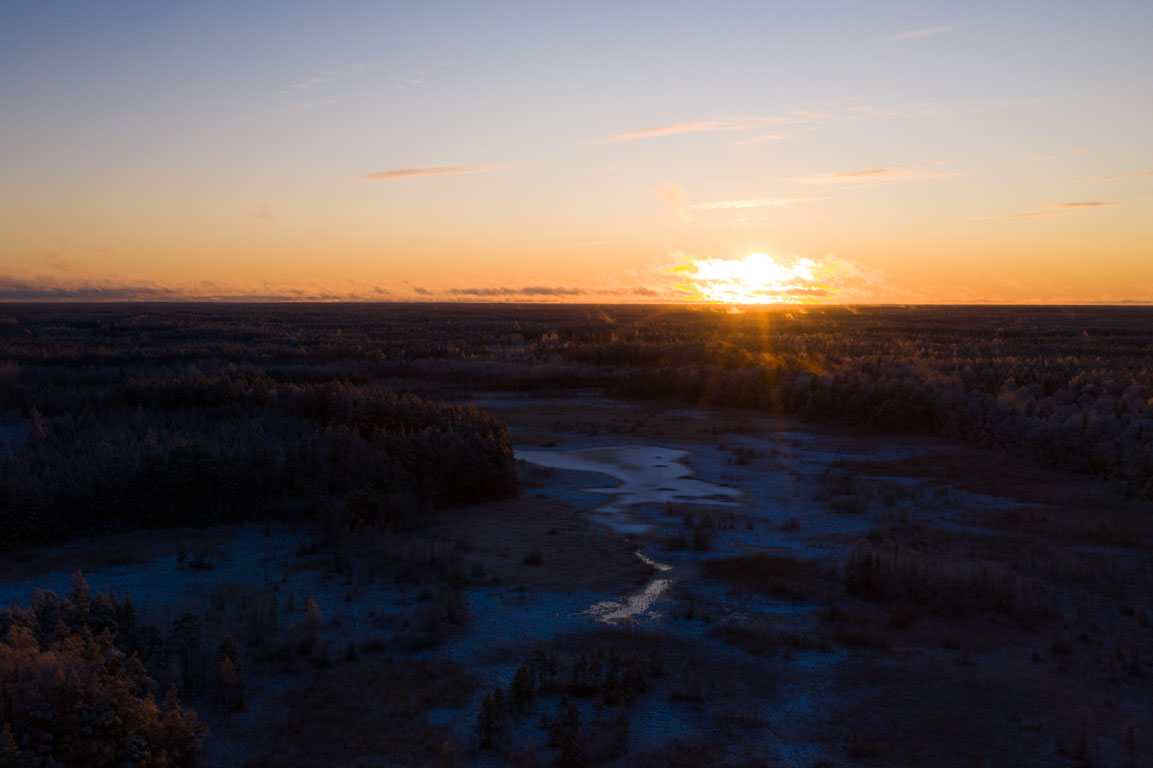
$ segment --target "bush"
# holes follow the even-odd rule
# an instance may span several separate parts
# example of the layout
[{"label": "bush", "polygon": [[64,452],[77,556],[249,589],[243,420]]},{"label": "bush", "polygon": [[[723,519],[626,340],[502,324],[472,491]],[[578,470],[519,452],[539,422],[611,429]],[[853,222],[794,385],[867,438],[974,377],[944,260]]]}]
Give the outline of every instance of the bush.
[{"label": "bush", "polygon": [[755,554],[709,560],[705,562],[705,571],[710,577],[723,580],[739,587],[787,599],[815,599],[827,596],[835,585],[830,572],[815,562],[779,555]]},{"label": "bush", "polygon": [[1055,602],[1052,594],[1038,579],[1025,577],[1000,564],[942,558],[934,553],[923,553],[889,541],[878,547],[864,540],[855,545],[845,561],[844,572],[845,587],[850,593],[875,602],[891,603],[904,601],[942,615],[962,617],[981,610],[994,610],[1016,619],[1024,625],[1031,626],[1050,618],[1055,612]]}]

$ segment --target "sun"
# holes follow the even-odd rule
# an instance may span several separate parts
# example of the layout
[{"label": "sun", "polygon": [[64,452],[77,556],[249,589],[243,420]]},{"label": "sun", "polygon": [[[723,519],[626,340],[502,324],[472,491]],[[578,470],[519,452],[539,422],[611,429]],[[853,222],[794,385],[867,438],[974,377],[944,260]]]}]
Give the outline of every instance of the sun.
[{"label": "sun", "polygon": [[749,253],[740,259],[693,258],[673,271],[684,279],[678,286],[688,299],[709,303],[738,304],[776,304],[813,302],[828,298],[834,292],[826,283],[834,268],[807,258],[791,257],[775,257],[763,252]]}]

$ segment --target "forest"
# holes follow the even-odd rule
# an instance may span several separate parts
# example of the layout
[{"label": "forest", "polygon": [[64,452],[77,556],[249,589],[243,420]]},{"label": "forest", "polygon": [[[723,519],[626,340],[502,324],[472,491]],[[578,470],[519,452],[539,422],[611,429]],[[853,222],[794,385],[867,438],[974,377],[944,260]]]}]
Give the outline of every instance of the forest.
[{"label": "forest", "polygon": [[[305,734],[318,727],[301,713],[308,697],[330,696],[340,670],[373,661],[363,681],[413,678],[411,700],[380,716],[420,723],[362,752],[396,765],[603,764],[768,765],[710,744],[666,743],[630,753],[629,710],[657,690],[677,707],[705,708],[709,683],[690,674],[696,646],[660,626],[551,635],[480,680],[451,649],[479,625],[477,595],[503,589],[567,595],[549,569],[567,567],[556,537],[581,547],[593,533],[570,533],[568,475],[516,461],[514,446],[607,445],[606,439],[711,447],[729,463],[716,477],[752,489],[772,452],[740,441],[756,420],[829,434],[919,439],[1021,461],[1027,472],[1052,473],[1116,499],[1116,514],[1060,529],[1147,557],[1153,516],[1153,309],[1145,307],[780,307],[734,311],[721,307],[473,304],[11,304],[0,306],[0,542],[7,582],[25,584],[42,573],[68,573],[68,590],[44,588],[0,611],[0,765],[307,765],[312,758],[352,765],[336,722],[307,749],[221,736],[245,758],[223,758],[206,745],[255,715],[246,701],[271,701],[249,725]],[[631,555],[656,542],[694,578],[822,610],[820,636],[767,631],[764,624],[719,622],[708,637],[760,659],[788,646],[801,653],[891,646],[875,638],[918,620],[943,623],[996,614],[1024,634],[1060,627],[1066,600],[1042,574],[1074,567],[1031,544],[1031,559],[989,563],[990,544],[943,569],[932,552],[955,551],[900,518],[932,497],[841,463],[826,466],[807,505],[826,504],[844,519],[871,515],[880,527],[849,538],[833,563],[719,551],[719,542],[759,523],[723,509],[694,513],[670,501],[650,514],[666,516],[664,538],[629,537],[599,544],[624,585],[646,577]],[[90,589],[83,573],[93,542],[163,541],[154,554],[124,557],[124,568],[173,557],[172,579],[216,578],[195,598],[152,599],[140,613],[128,594]],[[258,586],[225,580],[226,560],[213,535],[240,541],[294,541],[283,575]],[[1086,735],[1065,738],[1060,759],[1085,766],[1114,751],[1137,765],[1137,738],[1129,729],[1101,748]],[[348,605],[388,605],[350,630],[293,580],[341,589]],[[907,764],[857,735],[836,747],[850,764]],[[1148,619],[1140,638],[1116,653],[1134,679],[1148,675]],[[1026,505],[1014,509],[1011,525],[1053,537],[1066,518],[1032,522]],[[469,739],[429,714],[442,706],[468,712]],[[673,615],[698,622],[697,600],[682,592]],[[772,524],[779,537],[803,528],[796,515]],[[659,413],[660,429],[618,415]],[[489,553],[475,540],[507,527]],[[284,674],[305,687],[273,693]],[[581,413],[581,398],[617,409]],[[1000,509],[965,512],[987,523]],[[585,580],[592,564],[574,562],[572,572]],[[888,625],[860,617],[887,610]],[[704,417],[691,437],[675,432]],[[536,747],[513,745],[534,732]]]}]

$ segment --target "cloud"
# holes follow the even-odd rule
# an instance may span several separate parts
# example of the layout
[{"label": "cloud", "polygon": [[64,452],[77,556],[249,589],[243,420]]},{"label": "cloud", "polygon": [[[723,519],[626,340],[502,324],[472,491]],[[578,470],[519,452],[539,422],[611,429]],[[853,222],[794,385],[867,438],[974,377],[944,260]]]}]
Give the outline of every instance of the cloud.
[{"label": "cloud", "polygon": [[[799,125],[815,122],[829,118],[829,114],[802,110],[794,110],[786,115],[700,120],[664,125],[628,131],[600,139],[595,143],[608,144],[691,133],[730,131],[744,131],[762,129],[770,126]],[[766,141],[778,137],[762,137]]]},{"label": "cloud", "polygon": [[428,166],[392,169],[365,174],[359,177],[363,180],[391,180],[427,176],[452,175],[470,174],[498,170],[506,167],[502,165],[475,165],[473,166]]},{"label": "cloud", "polygon": [[800,198],[738,199],[695,203],[688,206],[694,210],[719,210],[750,209],[766,207],[772,207],[795,204],[823,199],[818,197],[804,197]]},{"label": "cloud", "polygon": [[778,141],[785,140],[786,136],[779,134],[765,134],[734,141],[733,144],[741,145],[758,144],[773,141]]},{"label": "cloud", "polygon": [[946,178],[962,175],[959,171],[941,171],[924,168],[910,167],[883,167],[863,169],[852,171],[820,174],[783,180],[812,184],[843,183],[854,183],[897,180],[916,180]]},{"label": "cloud", "polygon": [[250,213],[251,218],[261,222],[267,226],[271,226],[276,219],[275,215],[271,212],[266,203],[262,202],[258,210]]},{"label": "cloud", "polygon": [[952,25],[946,25],[935,27],[905,31],[885,38],[884,39],[888,41],[900,41],[916,39],[922,39],[934,36],[943,32],[956,28]]},{"label": "cloud", "polygon": [[908,112],[901,108],[883,108],[872,105],[854,105],[846,109],[848,119],[857,120],[866,118],[883,119],[890,119],[908,116]]},{"label": "cloud", "polygon": [[580,288],[566,287],[529,286],[520,288],[500,287],[472,288],[452,288],[445,291],[448,295],[460,297],[495,297],[518,296],[571,296],[587,294],[586,290]]},{"label": "cloud", "polygon": [[1067,213],[1064,211],[1045,211],[1041,212],[1028,212],[989,217],[996,219],[1004,219],[1027,218],[1051,216],[1058,216]]},{"label": "cloud", "polygon": [[1109,175],[1100,175],[1095,177],[1091,180],[1112,180],[1144,177],[1153,176],[1153,169],[1141,171]]},{"label": "cloud", "polygon": [[175,289],[144,282],[119,284],[115,283],[69,282],[47,278],[24,279],[0,275],[0,300],[29,301],[150,301],[175,300],[182,297],[182,292]]},{"label": "cloud", "polygon": [[205,281],[167,285],[144,281],[124,281],[113,278],[91,278],[19,277],[0,275],[0,301],[89,302],[285,302],[308,301],[378,301],[392,293],[386,288],[375,286],[339,291],[316,285],[285,285],[228,283]]},{"label": "cloud", "polygon": [[1046,207],[1059,209],[1057,210],[1027,212],[989,217],[996,219],[1006,219],[1029,218],[1066,215],[1078,210],[1122,205],[1119,201],[1077,201],[1072,202],[1048,203]]},{"label": "cloud", "polygon": [[601,139],[598,143],[606,144],[688,133],[733,130],[732,123],[728,121],[705,120],[673,124],[629,131],[617,134]]},{"label": "cloud", "polygon": [[292,91],[307,90],[331,83],[348,76],[352,73],[361,69],[361,65],[353,65],[327,70],[314,75],[303,77],[279,92],[286,95]]},{"label": "cloud", "polygon": [[733,199],[690,203],[684,189],[674,184],[666,184],[656,189],[656,196],[674,210],[680,218],[686,221],[693,221],[693,211],[718,211],[751,209],[783,206],[823,199],[818,197]]},{"label": "cloud", "polygon": [[421,71],[417,72],[410,72],[407,76],[390,75],[389,79],[395,89],[403,90],[421,85],[425,82],[424,78],[428,76],[428,72]]},{"label": "cloud", "polygon": [[650,288],[637,286],[632,289],[632,294],[638,296],[655,297],[659,295],[658,292]]}]

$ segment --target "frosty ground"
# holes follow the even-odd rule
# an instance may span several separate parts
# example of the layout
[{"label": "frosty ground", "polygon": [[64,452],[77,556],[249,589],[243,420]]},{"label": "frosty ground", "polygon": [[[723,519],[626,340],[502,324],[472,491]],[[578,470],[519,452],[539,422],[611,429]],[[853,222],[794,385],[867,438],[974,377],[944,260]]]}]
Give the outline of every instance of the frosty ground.
[{"label": "frosty ground", "polygon": [[[1127,524],[1127,502],[1093,483],[1036,470],[1001,454],[956,449],[922,437],[805,430],[794,423],[737,411],[686,410],[608,400],[583,391],[573,398],[485,396],[474,401],[508,423],[519,457],[522,494],[516,499],[442,512],[423,530],[354,537],[334,553],[318,545],[309,530],[279,524],[124,534],[8,557],[1,565],[0,601],[27,605],[35,588],[67,592],[78,567],[93,588],[131,595],[142,615],[163,626],[187,606],[207,617],[234,609],[237,594],[273,595],[278,633],[302,626],[310,599],[322,612],[321,650],[302,660],[255,654],[249,667],[246,710],[230,715],[199,707],[211,730],[203,757],[206,765],[287,764],[310,748],[285,733],[299,691],[314,691],[343,670],[377,669],[385,658],[457,665],[463,693],[411,711],[438,745],[425,758],[388,757],[348,743],[327,753],[334,764],[545,763],[560,756],[544,722],[556,718],[565,697],[575,702],[592,745],[606,733],[624,741],[597,754],[608,764],[855,765],[1044,765],[1081,760],[1114,766],[1126,758],[1135,734],[1153,734],[1150,676],[1153,560],[1146,540],[1084,534]],[[508,689],[518,668],[541,651],[557,659],[563,674],[605,645],[647,648],[656,660],[642,692],[610,706],[568,682],[535,697],[527,714],[509,714],[498,745],[478,748],[478,723],[486,693]],[[883,590],[852,580],[867,557],[897,573]],[[952,604],[899,580],[927,580],[964,598]],[[1024,607],[1004,596],[1025,591],[1035,600]],[[260,734],[283,734],[276,744]]]}]

